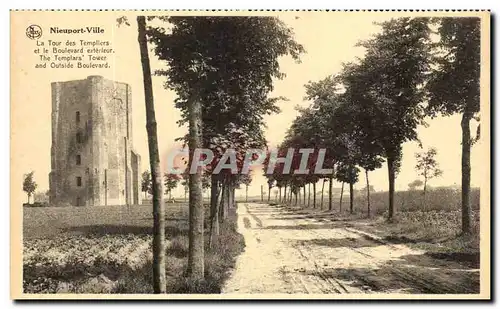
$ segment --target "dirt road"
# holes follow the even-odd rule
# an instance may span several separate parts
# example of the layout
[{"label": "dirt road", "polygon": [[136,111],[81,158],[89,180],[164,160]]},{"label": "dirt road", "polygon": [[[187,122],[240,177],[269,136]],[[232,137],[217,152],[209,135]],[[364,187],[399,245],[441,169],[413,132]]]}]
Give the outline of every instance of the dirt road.
[{"label": "dirt road", "polygon": [[334,219],[324,220],[298,212],[294,212],[281,207],[262,204],[243,203],[238,206],[238,224],[239,232],[244,235],[246,245],[245,252],[238,258],[235,270],[223,289],[223,293],[308,293],[312,294],[359,293],[430,293],[434,294],[479,293],[479,270],[455,262],[432,257],[422,250],[412,249],[404,244],[391,244],[376,236],[362,231],[357,226],[357,222]]}]

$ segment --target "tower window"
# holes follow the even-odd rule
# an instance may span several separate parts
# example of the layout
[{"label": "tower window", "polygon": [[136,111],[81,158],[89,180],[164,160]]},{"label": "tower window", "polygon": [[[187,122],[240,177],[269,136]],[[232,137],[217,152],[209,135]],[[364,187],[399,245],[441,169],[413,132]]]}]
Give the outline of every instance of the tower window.
[{"label": "tower window", "polygon": [[77,186],[80,187],[82,186],[82,178],[79,176],[77,176],[76,179]]},{"label": "tower window", "polygon": [[76,165],[81,165],[81,155],[77,155],[76,158]]},{"label": "tower window", "polygon": [[76,118],[75,119],[77,124],[81,123],[80,122],[80,112],[78,111],[76,111]]},{"label": "tower window", "polygon": [[76,141],[77,143],[81,143],[82,141],[82,136],[81,132],[77,132],[76,135]]}]

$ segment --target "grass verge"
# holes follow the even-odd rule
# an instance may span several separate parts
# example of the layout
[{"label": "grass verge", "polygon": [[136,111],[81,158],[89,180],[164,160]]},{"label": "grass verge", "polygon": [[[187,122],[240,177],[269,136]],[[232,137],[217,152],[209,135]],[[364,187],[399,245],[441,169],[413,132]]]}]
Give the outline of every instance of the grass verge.
[{"label": "grass verge", "polygon": [[403,191],[395,193],[395,216],[392,223],[387,223],[387,192],[378,192],[371,195],[371,217],[367,219],[366,204],[366,197],[358,193],[354,199],[354,214],[348,213],[349,201],[343,203],[342,211],[340,211],[338,201],[334,199],[334,206],[332,211],[304,207],[303,205],[287,205],[284,209],[304,218],[313,218],[320,222],[327,223],[331,222],[346,221],[345,225],[380,236],[385,242],[395,244],[403,244],[418,249],[425,250],[429,255],[468,263],[475,267],[479,265],[479,244],[480,240],[479,231],[479,190],[474,188],[471,192],[472,220],[472,233],[468,235],[461,235],[461,194],[458,190],[443,188],[428,191],[425,208],[421,191]]},{"label": "grass verge", "polygon": [[461,235],[460,231],[461,221],[461,213],[458,211],[414,211],[410,212],[402,212],[397,215],[393,223],[387,223],[385,217],[379,216],[365,225],[357,226],[361,229],[364,229],[374,233],[384,238],[387,242],[394,243],[403,243],[413,247],[436,253],[479,254],[479,212],[473,212],[473,230],[471,235]]},{"label": "grass verge", "polygon": [[[189,243],[186,229],[184,234],[177,235],[172,239],[169,245],[166,249],[166,255],[167,293],[179,294],[177,293],[201,294],[220,293],[224,283],[230,274],[230,270],[234,268],[237,256],[243,251],[245,246],[243,236],[237,232],[237,217],[235,209],[230,209],[229,215],[226,221],[220,224],[220,234],[214,243],[212,249],[205,247],[205,278],[202,280],[192,280],[186,276],[187,259]],[[116,287],[113,293],[152,293],[152,264],[149,260],[144,266],[137,270],[128,272],[121,274]],[[208,230],[206,228],[205,243],[208,244]]]}]

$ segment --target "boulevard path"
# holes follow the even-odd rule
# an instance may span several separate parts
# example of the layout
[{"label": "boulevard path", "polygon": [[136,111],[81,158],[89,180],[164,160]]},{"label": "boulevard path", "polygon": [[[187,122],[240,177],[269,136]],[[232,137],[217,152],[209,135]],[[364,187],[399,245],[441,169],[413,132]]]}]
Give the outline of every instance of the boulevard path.
[{"label": "boulevard path", "polygon": [[238,257],[235,269],[223,288],[223,293],[272,293],[329,294],[358,293],[426,293],[436,294],[479,293],[479,271],[453,261],[433,258],[421,250],[411,248],[404,244],[394,244],[387,242],[376,235],[359,230],[360,222],[335,217],[330,214],[311,214],[306,211],[293,211],[284,207],[253,203],[239,203],[238,208],[238,230],[244,236],[246,245],[245,251]]}]

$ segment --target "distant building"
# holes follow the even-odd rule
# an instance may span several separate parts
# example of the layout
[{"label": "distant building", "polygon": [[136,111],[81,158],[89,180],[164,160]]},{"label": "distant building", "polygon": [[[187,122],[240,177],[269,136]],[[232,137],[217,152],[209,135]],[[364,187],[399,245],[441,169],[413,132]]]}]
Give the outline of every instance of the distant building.
[{"label": "distant building", "polygon": [[140,155],[132,149],[132,125],[131,90],[128,84],[107,80],[99,76],[89,76],[87,79],[52,83],[52,132],[50,190],[50,204],[67,203],[76,206],[95,206],[141,204],[139,175]]}]

